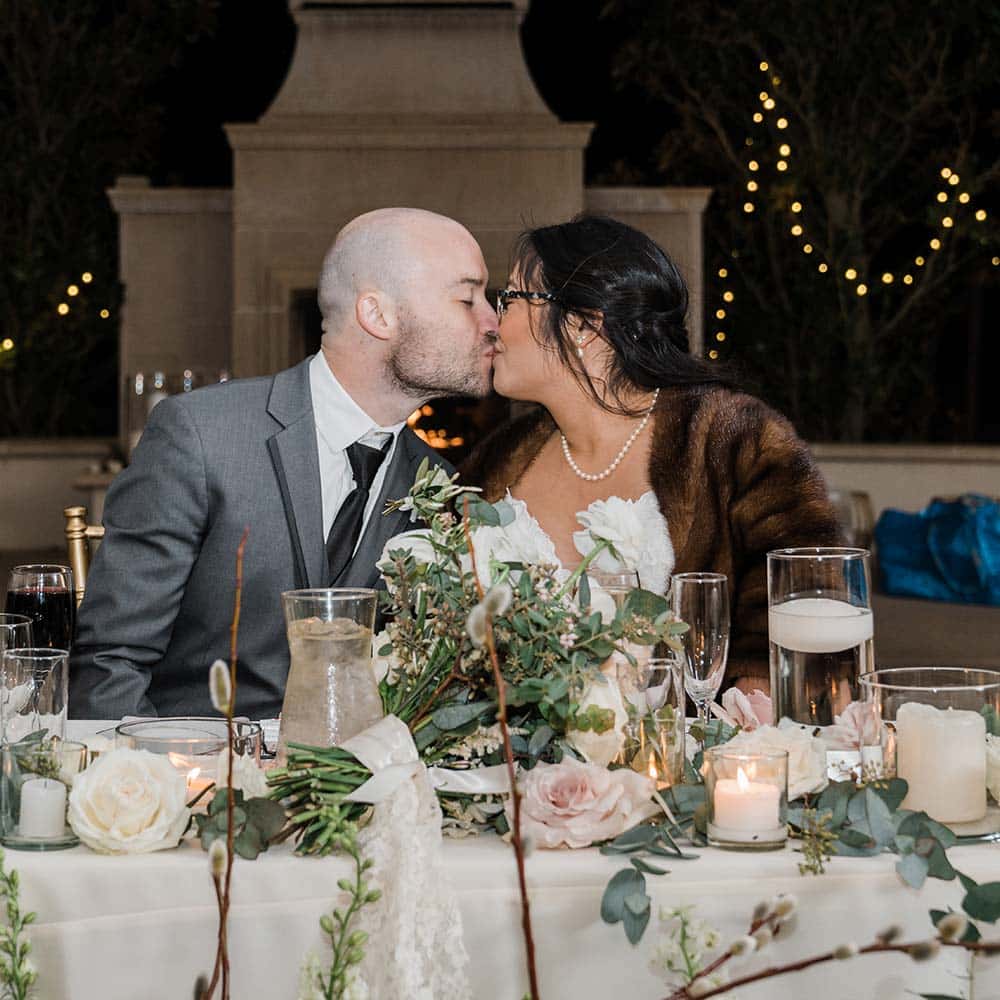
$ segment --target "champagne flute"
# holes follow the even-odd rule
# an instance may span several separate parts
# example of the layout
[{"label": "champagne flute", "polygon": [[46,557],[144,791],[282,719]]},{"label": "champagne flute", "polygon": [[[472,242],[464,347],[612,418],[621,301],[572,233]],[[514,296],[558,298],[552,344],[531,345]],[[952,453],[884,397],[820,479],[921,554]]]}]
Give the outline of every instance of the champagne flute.
[{"label": "champagne flute", "polygon": [[728,582],[725,574],[709,573],[684,573],[674,575],[671,586],[671,605],[675,617],[689,626],[688,631],[679,636],[683,644],[685,690],[697,707],[699,720],[704,730],[709,720],[709,709],[718,691],[724,676],[728,652],[730,625]]},{"label": "champagne flute", "polygon": [[68,566],[50,564],[16,565],[11,571],[8,584],[6,607],[7,612],[28,616],[31,620],[35,647],[69,650],[73,640],[75,621],[75,608],[72,571]]}]

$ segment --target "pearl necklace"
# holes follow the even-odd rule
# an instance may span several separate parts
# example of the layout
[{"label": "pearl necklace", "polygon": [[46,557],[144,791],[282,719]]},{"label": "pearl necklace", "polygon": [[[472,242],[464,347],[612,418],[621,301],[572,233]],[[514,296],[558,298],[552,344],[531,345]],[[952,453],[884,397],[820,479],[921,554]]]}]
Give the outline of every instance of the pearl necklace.
[{"label": "pearl necklace", "polygon": [[624,458],[634,442],[648,423],[656,404],[660,391],[658,387],[654,393],[653,399],[643,418],[622,447],[609,466],[602,472],[593,474],[585,472],[577,465],[571,454],[567,439],[564,434],[560,433],[562,450],[566,461],[573,472],[581,479],[592,482],[604,480],[612,474]]}]

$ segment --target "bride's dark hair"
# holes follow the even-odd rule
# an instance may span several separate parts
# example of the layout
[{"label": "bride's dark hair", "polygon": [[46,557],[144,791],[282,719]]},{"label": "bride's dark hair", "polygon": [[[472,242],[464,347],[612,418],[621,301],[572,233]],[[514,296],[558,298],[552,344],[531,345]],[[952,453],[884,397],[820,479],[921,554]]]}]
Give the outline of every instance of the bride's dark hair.
[{"label": "bride's dark hair", "polygon": [[[523,231],[514,247],[511,273],[518,274],[523,289],[552,293],[556,300],[547,304],[541,329],[531,326],[537,341],[555,351],[599,405],[612,412],[633,415],[642,410],[630,402],[636,391],[677,386],[737,386],[729,373],[691,354],[685,322],[689,296],[684,280],[667,254],[645,234],[619,221],[599,215],[583,214],[566,223]],[[599,380],[589,375],[578,360],[567,322],[571,314],[596,329],[613,350],[606,374]]]}]

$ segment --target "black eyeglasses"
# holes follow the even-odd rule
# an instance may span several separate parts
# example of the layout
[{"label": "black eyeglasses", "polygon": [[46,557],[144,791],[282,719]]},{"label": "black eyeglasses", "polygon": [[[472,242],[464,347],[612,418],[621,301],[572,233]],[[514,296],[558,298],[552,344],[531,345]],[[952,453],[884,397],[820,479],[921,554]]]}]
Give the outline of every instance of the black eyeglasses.
[{"label": "black eyeglasses", "polygon": [[503,317],[511,300],[522,299],[530,301],[543,301],[558,302],[558,297],[551,293],[509,289],[500,289],[497,293],[497,314],[499,319]]}]

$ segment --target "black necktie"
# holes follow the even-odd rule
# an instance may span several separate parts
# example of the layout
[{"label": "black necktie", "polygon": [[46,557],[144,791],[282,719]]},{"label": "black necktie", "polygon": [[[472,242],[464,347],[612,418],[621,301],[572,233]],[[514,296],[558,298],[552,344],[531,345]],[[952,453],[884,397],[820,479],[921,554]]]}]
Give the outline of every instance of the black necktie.
[{"label": "black necktie", "polygon": [[353,472],[355,487],[345,499],[332,524],[326,543],[330,585],[334,586],[350,561],[359,538],[372,483],[393,439],[391,435],[381,448],[375,448],[356,442],[347,447],[347,456]]}]

